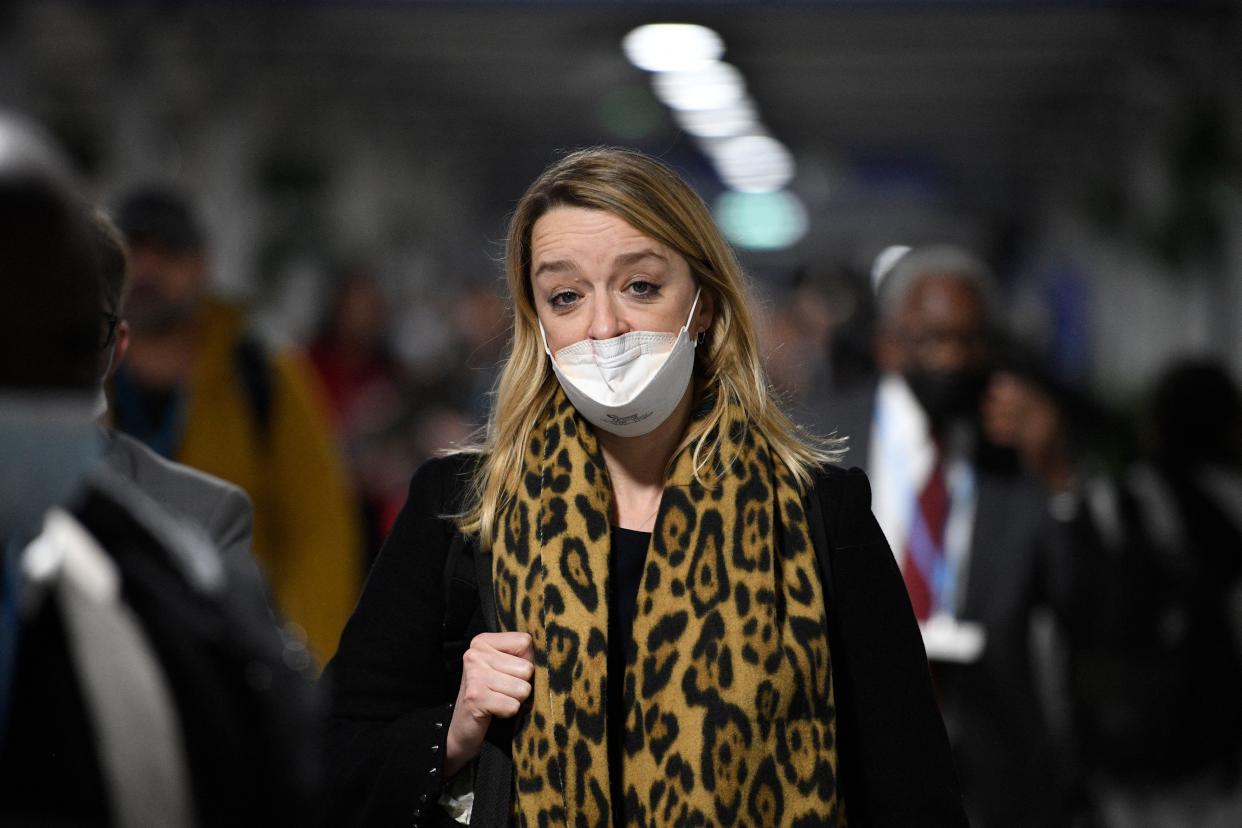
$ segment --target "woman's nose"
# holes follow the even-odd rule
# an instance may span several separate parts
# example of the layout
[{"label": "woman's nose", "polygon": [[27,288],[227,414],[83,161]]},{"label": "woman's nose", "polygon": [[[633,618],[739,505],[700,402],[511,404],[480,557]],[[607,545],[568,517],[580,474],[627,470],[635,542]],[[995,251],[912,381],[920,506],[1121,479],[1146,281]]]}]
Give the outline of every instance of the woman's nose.
[{"label": "woman's nose", "polygon": [[614,305],[611,299],[605,296],[597,296],[592,302],[590,326],[588,330],[588,337],[597,340],[609,339],[620,335],[626,332],[625,324]]}]

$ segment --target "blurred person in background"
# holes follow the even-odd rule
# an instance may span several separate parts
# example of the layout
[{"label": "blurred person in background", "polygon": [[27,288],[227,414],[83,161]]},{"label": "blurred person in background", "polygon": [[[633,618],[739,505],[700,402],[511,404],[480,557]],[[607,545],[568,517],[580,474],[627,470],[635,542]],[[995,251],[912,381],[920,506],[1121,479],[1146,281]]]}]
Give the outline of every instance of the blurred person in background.
[{"label": "blurred person in background", "polygon": [[782,293],[765,318],[759,337],[765,348],[765,366],[777,395],[793,420],[813,433],[830,433],[835,426],[823,417],[828,410],[834,385],[831,357],[835,320],[832,307],[823,288],[807,280],[805,274],[799,274],[795,285]]},{"label": "blurred person in background", "polygon": [[442,360],[414,371],[399,360],[389,342],[392,330],[389,300],[373,274],[364,267],[352,266],[339,270],[338,288],[325,307],[320,329],[306,350],[327,393],[332,421],[361,502],[367,537],[366,564],[368,571],[403,504],[410,475],[425,460],[450,447],[467,442],[475,423],[482,422],[505,324],[503,303],[491,292],[474,287],[447,287],[435,297],[448,323],[444,331],[462,357],[458,363]]},{"label": "blurred person in background", "polygon": [[[164,458],[134,438],[102,425],[105,458],[112,471],[130,481],[172,514],[191,521],[206,532],[212,544],[218,551],[229,575],[231,588],[250,597],[256,609],[265,613],[270,611],[266,584],[251,551],[253,515],[250,499],[240,487],[196,469]],[[124,301],[127,290],[128,256],[119,230],[103,210],[95,210],[92,217],[101,279],[101,314],[107,326],[104,342],[105,365],[100,378],[97,409],[98,417],[106,416],[108,403],[104,385],[124,359],[129,347],[129,326],[124,317]]]},{"label": "blurred person in background", "polygon": [[[1051,563],[1057,532],[1048,507],[1051,492],[1069,481],[1058,445],[1030,447],[1050,457],[1043,480],[1022,465],[1018,454],[989,440],[989,427],[1006,412],[996,411],[985,430],[984,406],[990,383],[1005,381],[995,374],[995,287],[988,268],[968,251],[948,245],[909,250],[888,269],[878,287],[877,383],[837,398],[830,415],[839,433],[849,437],[853,461],[863,463],[874,484],[874,509],[899,563],[920,626],[961,777],[971,822],[977,828],[1067,825],[1063,782],[1036,680],[1036,662],[1030,646],[1033,614],[1038,606],[1058,599],[1060,586]],[[1061,439],[1054,421],[1048,439]]]},{"label": "blurred person in background", "polygon": [[389,316],[386,299],[376,279],[365,268],[350,266],[335,270],[332,297],[326,305],[317,333],[308,348],[308,355],[319,376],[330,405],[332,419],[337,428],[346,430],[373,405],[377,398],[382,400],[395,395],[403,380],[400,367],[389,347]]},{"label": "blurred person in background", "polygon": [[291,354],[272,353],[247,329],[244,311],[208,296],[209,273],[204,234],[187,198],[171,189],[155,188],[133,192],[121,201],[116,218],[130,248],[132,288],[126,305],[130,332],[128,356],[112,376],[113,423],[160,454],[242,486],[254,503],[254,552],[264,569],[280,613],[303,629],[317,658],[330,657],[357,595],[362,572],[361,535],[356,509],[309,371]]},{"label": "blurred person in background", "polygon": [[1084,502],[1100,553],[1076,558],[1076,597],[1068,639],[1075,732],[1081,761],[1091,775],[1099,819],[1106,828],[1215,828],[1242,824],[1242,395],[1226,368],[1211,358],[1192,358],[1172,362],[1157,380],[1149,399],[1147,457],[1129,465],[1121,476],[1095,483]]},{"label": "blurred person in background", "polygon": [[0,579],[0,822],[7,825],[187,826],[225,824],[314,824],[321,754],[316,730],[313,673],[304,649],[291,650],[266,612],[258,615],[230,586],[218,552],[203,535],[177,520],[139,489],[102,464],[97,395],[114,345],[115,317],[100,310],[105,262],[97,223],[85,205],[35,169],[0,169],[0,434],[5,467],[0,486],[0,533],[4,564]]},{"label": "blurred person in background", "polygon": [[325,677],[332,685],[333,820],[352,825],[802,825],[961,826],[966,821],[916,625],[898,571],[872,513],[866,476],[829,465],[837,446],[794,427],[769,396],[742,272],[701,199],[671,169],[637,152],[604,148],[573,152],[546,169],[517,204],[507,240],[506,274],[515,325],[481,445],[423,464]]},{"label": "blurred person in background", "polygon": [[[329,414],[341,452],[346,461],[359,502],[361,521],[365,531],[365,568],[369,570],[395,515],[406,479],[415,466],[406,459],[401,447],[387,438],[399,424],[411,382],[390,350],[388,304],[375,277],[363,267],[350,266],[336,270],[334,293],[325,308],[317,333],[307,349],[309,360],[318,375],[329,406]],[[398,468],[388,470],[394,460]],[[372,450],[379,443],[381,451]]]},{"label": "blurred person in background", "polygon": [[486,422],[491,400],[491,393],[499,373],[510,320],[504,299],[492,288],[475,285],[467,288],[453,300],[452,317],[455,338],[466,356],[464,371],[459,378],[454,396],[456,405],[465,415],[467,424],[477,428]]}]

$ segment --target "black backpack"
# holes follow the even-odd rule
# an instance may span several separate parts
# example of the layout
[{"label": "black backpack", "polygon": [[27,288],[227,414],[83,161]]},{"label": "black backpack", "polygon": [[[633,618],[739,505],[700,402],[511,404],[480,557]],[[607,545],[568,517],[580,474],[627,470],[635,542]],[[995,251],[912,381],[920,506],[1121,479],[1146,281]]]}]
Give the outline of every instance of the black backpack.
[{"label": "black backpack", "polygon": [[285,636],[273,619],[225,588],[212,595],[193,584],[168,553],[165,542],[106,491],[95,488],[74,512],[77,518],[110,554],[122,573],[122,596],[138,617],[167,678],[180,715],[199,822],[205,825],[315,825],[319,816],[318,799],[321,783],[320,705],[312,661],[301,644]]}]

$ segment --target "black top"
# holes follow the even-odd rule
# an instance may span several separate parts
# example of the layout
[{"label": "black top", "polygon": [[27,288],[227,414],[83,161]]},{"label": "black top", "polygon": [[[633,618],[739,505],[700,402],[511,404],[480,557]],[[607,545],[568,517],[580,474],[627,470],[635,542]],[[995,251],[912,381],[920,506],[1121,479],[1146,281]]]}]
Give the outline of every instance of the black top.
[{"label": "black top", "polygon": [[[329,824],[415,826],[455,824],[435,802],[441,790],[446,733],[458,687],[445,662],[446,563],[457,532],[448,516],[460,510],[470,480],[472,457],[457,455],[428,461],[414,474],[406,503],[368,579],[367,585],[324,677],[332,689],[329,762]],[[897,565],[870,510],[870,489],[863,472],[824,466],[804,502],[826,592],[827,625],[836,705],[840,792],[852,826],[963,826],[967,825],[945,731],[936,707],[922,642]],[[499,719],[492,723],[475,778],[474,828],[507,824],[512,767],[507,765],[510,736]],[[478,595],[491,595],[491,556],[468,542],[464,546],[479,577]]]},{"label": "black top", "polygon": [[623,700],[623,681],[626,663],[635,656],[636,646],[632,635],[638,591],[651,534],[613,526],[611,533],[609,638],[607,696],[608,752],[614,825],[625,825],[624,792],[621,773],[625,715]]}]

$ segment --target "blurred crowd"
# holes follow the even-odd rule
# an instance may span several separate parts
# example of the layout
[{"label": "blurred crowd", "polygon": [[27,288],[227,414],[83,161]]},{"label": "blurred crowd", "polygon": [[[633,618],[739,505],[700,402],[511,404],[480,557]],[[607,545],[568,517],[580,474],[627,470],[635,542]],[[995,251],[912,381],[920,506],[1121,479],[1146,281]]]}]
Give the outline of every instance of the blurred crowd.
[{"label": "blurred crowd", "polygon": [[[444,284],[436,364],[409,362],[396,345],[399,306],[364,258],[332,265],[312,336],[276,346],[243,307],[212,296],[211,242],[193,193],[161,185],[118,193],[104,205],[84,205],[48,147],[0,161],[1,436],[6,452],[0,535],[5,544],[3,670],[0,674],[0,822],[38,825],[53,817],[77,824],[245,824],[266,813],[266,824],[313,822],[317,767],[315,665],[330,657],[365,576],[400,507],[412,470],[432,453],[466,443],[483,420],[508,326],[505,304],[486,286]],[[809,267],[781,280],[756,281],[770,382],[807,429],[848,437],[847,465],[863,466],[871,479],[874,511],[898,559],[924,639],[974,826],[1237,826],[1242,822],[1242,397],[1228,367],[1204,354],[1173,359],[1142,400],[1112,411],[1055,371],[1047,355],[1007,330],[1006,281],[975,251],[934,244],[884,255],[871,272],[823,274]],[[65,778],[84,780],[71,797],[54,795]]]}]

